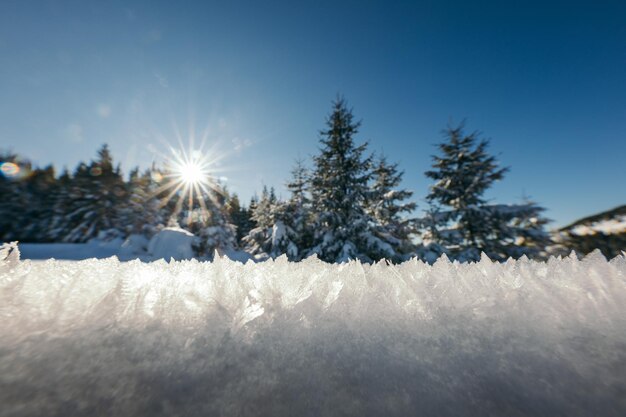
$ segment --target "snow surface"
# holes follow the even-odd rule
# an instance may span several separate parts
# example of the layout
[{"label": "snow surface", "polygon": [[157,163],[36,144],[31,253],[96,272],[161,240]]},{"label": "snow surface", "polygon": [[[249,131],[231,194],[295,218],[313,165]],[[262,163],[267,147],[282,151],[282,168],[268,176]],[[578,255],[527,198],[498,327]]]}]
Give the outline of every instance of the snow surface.
[{"label": "snow surface", "polygon": [[87,243],[30,243],[20,244],[20,249],[22,253],[22,257],[26,259],[43,260],[54,258],[60,260],[79,260],[93,258],[99,259],[108,258],[119,254],[120,247],[119,242],[109,245],[102,245],[101,242],[92,241]]},{"label": "snow surface", "polygon": [[[21,255],[22,259],[41,260],[55,259],[60,260],[84,260],[93,258],[100,259],[116,256],[120,261],[127,261],[136,259],[147,262],[162,259],[169,261],[170,259],[181,260],[196,257],[191,246],[196,237],[183,229],[175,228],[165,228],[148,241],[144,235],[131,235],[126,240],[118,239],[107,241],[94,239],[86,243],[73,244],[63,243],[28,243],[20,244]],[[243,250],[221,250],[221,255],[225,256],[232,260],[245,262],[253,257]]]},{"label": "snow surface", "polygon": [[128,416],[330,416],[341,415],[366,416],[621,416],[626,415],[626,257],[620,256],[608,262],[597,252],[580,261],[574,256],[544,263],[522,260],[498,264],[485,259],[475,264],[460,264],[441,259],[431,266],[414,260],[398,265],[348,263],[334,266],[312,259],[290,264],[285,257],[259,264],[234,262],[220,257],[211,263],[191,262],[119,262],[116,258],[75,262],[20,260],[17,250],[5,246],[0,252],[0,415],[7,416],[103,415]]}]

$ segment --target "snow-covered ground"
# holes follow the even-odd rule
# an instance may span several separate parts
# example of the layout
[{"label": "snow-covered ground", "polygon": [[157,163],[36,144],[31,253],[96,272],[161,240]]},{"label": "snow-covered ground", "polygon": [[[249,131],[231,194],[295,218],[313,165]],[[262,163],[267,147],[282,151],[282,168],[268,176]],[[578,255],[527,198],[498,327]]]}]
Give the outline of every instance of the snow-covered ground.
[{"label": "snow-covered ground", "polygon": [[461,264],[440,260],[431,266],[413,260],[400,265],[325,264],[314,259],[292,264],[284,260],[244,264],[219,257],[213,262],[119,262],[116,258],[75,262],[18,260],[17,251],[0,253],[0,416],[104,415],[127,416],[329,416],[340,415],[367,416],[626,416],[626,258],[619,256],[609,262],[595,253],[580,261],[574,256],[542,263],[525,260],[496,264],[486,259],[474,264]]},{"label": "snow-covered ground", "polygon": [[[54,259],[59,260],[83,260],[95,258],[100,259],[115,257],[122,261],[139,260],[148,262],[163,259],[168,260],[172,259],[177,260],[193,259],[194,255],[192,247],[195,237],[190,233],[180,228],[173,227],[163,229],[149,240],[140,235],[131,235],[127,240],[115,239],[109,241],[95,239],[88,242],[79,244],[61,243],[20,243],[21,259],[40,260]],[[244,251],[228,250],[221,254],[231,259],[241,262],[245,262],[252,257]]]},{"label": "snow-covered ground", "polygon": [[42,260],[50,259],[65,260],[82,260],[92,258],[101,259],[119,255],[121,245],[117,242],[108,245],[97,242],[91,242],[86,244],[64,243],[31,243],[19,244],[23,259]]},{"label": "snow-covered ground", "polygon": [[603,219],[592,223],[588,225],[581,224],[572,228],[571,233],[579,236],[592,235],[599,233],[607,235],[626,233],[626,216],[618,216],[611,219]]}]

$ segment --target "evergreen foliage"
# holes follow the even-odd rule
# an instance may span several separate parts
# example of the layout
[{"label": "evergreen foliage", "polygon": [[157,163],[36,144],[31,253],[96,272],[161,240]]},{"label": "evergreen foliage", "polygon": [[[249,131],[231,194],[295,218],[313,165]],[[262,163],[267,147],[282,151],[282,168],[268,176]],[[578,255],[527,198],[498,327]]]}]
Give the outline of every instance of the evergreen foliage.
[{"label": "evergreen foliage", "polygon": [[393,249],[393,254],[389,259],[396,262],[407,260],[414,252],[415,246],[411,238],[417,231],[415,220],[407,216],[416,209],[416,204],[412,202],[404,202],[414,194],[407,190],[399,189],[404,172],[398,171],[398,164],[389,164],[383,155],[376,162],[372,171],[373,181],[369,198],[369,211],[376,223],[375,233],[378,238],[389,243]]},{"label": "evergreen foliage", "polygon": [[259,258],[266,258],[275,255],[277,251],[274,247],[272,236],[279,204],[273,186],[270,190],[264,185],[260,199],[251,204],[251,219],[254,226],[243,240],[246,249],[250,254],[255,255]]},{"label": "evergreen foliage", "polygon": [[143,235],[147,238],[151,237],[155,234],[164,226],[166,214],[162,207],[158,197],[159,182],[155,179],[162,178],[162,174],[153,167],[151,170],[147,170],[140,174],[137,168],[131,171],[127,185],[127,201],[122,208],[122,212],[121,216],[125,234],[134,234]]},{"label": "evergreen foliage", "polygon": [[539,216],[543,209],[531,203],[519,205],[491,205],[484,199],[484,194],[495,182],[503,178],[509,168],[500,168],[495,157],[487,153],[488,140],[480,138],[478,133],[465,134],[463,122],[457,126],[450,126],[444,131],[445,141],[437,145],[442,156],[433,156],[433,170],[427,171],[426,176],[435,180],[426,199],[434,207],[421,224],[427,228],[423,238],[427,244],[422,250],[431,251],[439,249],[454,259],[465,261],[479,261],[482,251],[492,259],[501,260],[511,257],[538,254],[538,248],[543,247],[548,235],[542,230],[546,221]]},{"label": "evergreen foliage", "polygon": [[202,197],[206,200],[200,209],[194,209],[195,214],[194,218],[199,224],[199,230],[194,231],[192,227],[188,228],[198,237],[195,247],[196,253],[200,256],[211,258],[216,251],[220,254],[233,249],[237,248],[236,226],[233,225],[225,206],[225,193],[219,184],[216,184],[214,189],[209,190],[209,194]]},{"label": "evergreen foliage", "polygon": [[237,247],[243,247],[243,238],[248,235],[248,234],[253,227],[250,210],[244,206],[241,205],[239,198],[237,194],[233,194],[231,195],[227,195],[226,204],[225,208],[227,213],[236,229],[236,239]]},{"label": "evergreen foliage", "polygon": [[352,259],[358,259],[367,262],[384,258],[390,258],[394,255],[392,246],[376,234],[376,221],[367,211],[371,158],[364,155],[368,143],[356,145],[353,138],[358,132],[360,123],[356,122],[344,99],[339,98],[333,102],[333,109],[326,122],[327,128],[321,131],[320,142],[322,146],[318,155],[314,157],[314,168],[311,179],[312,208],[315,224],[314,245],[310,252],[318,255],[320,259],[329,262],[345,262]]},{"label": "evergreen foliage", "polygon": [[311,201],[308,195],[309,185],[309,173],[302,160],[297,160],[292,170],[292,178],[286,185],[290,193],[290,199],[283,204],[279,217],[280,224],[274,229],[274,236],[281,253],[285,253],[289,260],[295,261],[303,259],[307,252],[312,246],[314,232],[311,225],[312,225]]},{"label": "evergreen foliage", "polygon": [[123,207],[127,196],[127,191],[119,167],[114,167],[113,160],[107,145],[103,145],[98,152],[98,158],[87,165],[83,164],[79,165],[73,176],[69,191],[69,201],[61,203],[69,205],[66,218],[62,222],[61,228],[62,232],[61,240],[65,242],[85,242],[100,235],[100,233],[105,233],[110,237],[124,237],[124,229],[121,216]]},{"label": "evergreen foliage", "polygon": [[285,254],[290,261],[300,261],[306,254],[311,245],[313,233],[310,221],[310,200],[307,194],[308,184],[308,173],[302,161],[296,161],[291,181],[287,183],[287,187],[291,194],[290,198],[286,201],[277,200],[273,187],[269,192],[265,189],[259,202],[254,209],[253,218],[258,226],[251,231],[248,241],[252,243],[250,247],[252,253],[261,257],[268,257],[275,258],[281,255]]},{"label": "evergreen foliage", "polygon": [[[484,193],[507,172],[487,150],[489,142],[475,133],[465,134],[463,124],[448,127],[444,132],[445,139],[438,147],[439,152],[426,176],[434,181],[427,198],[430,206],[420,221],[410,217],[417,205],[410,201],[413,193],[401,188],[403,172],[384,157],[375,159],[367,154],[367,143],[357,144],[356,139],[360,126],[343,98],[334,101],[324,129],[320,133],[320,148],[309,171],[302,160],[297,160],[286,186],[290,196],[282,202],[273,188],[264,187],[260,198],[253,197],[245,208],[237,195],[229,193],[221,184],[211,181],[211,190],[202,193],[200,204],[181,198],[181,192],[173,189],[169,180],[176,177],[155,167],[143,172],[133,169],[125,181],[106,144],[100,148],[96,159],[87,164],[81,162],[71,174],[66,168],[57,178],[54,167],[33,168],[30,163],[11,153],[0,153],[0,240],[31,242],[86,242],[92,239],[131,238],[145,243],[164,226],[183,227],[196,236],[195,251],[198,256],[207,259],[216,251],[223,253],[242,248],[260,260],[285,255],[293,262],[314,254],[326,262],[343,262],[354,259],[370,263],[384,259],[398,263],[414,255],[432,263],[442,254],[461,261],[479,260],[482,251],[496,261],[525,256],[543,258],[551,241],[545,227],[544,209],[531,201],[510,205],[489,203]],[[422,239],[420,246],[414,243],[418,233]]]}]

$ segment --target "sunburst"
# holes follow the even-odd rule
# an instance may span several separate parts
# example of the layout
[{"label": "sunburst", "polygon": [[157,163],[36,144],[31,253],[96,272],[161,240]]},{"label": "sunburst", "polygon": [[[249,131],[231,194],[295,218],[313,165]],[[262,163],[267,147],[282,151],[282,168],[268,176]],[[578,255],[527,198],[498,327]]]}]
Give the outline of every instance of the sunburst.
[{"label": "sunburst", "polygon": [[188,211],[187,223],[190,223],[195,209],[199,208],[203,216],[208,215],[207,199],[216,206],[220,204],[217,196],[224,192],[214,176],[215,163],[218,157],[202,149],[193,149],[191,144],[188,150],[170,148],[170,154],[165,161],[165,168],[162,180],[163,184],[155,190],[155,195],[165,195],[161,199],[161,206],[165,206],[173,199],[177,198],[174,215],[177,216],[181,212],[186,202]]}]

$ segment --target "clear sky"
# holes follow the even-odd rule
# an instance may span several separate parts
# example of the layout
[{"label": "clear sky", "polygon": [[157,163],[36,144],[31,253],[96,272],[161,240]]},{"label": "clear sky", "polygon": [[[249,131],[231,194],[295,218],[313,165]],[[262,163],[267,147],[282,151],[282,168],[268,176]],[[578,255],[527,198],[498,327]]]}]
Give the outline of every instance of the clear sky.
[{"label": "clear sky", "polygon": [[41,165],[74,168],[79,161],[94,158],[97,148],[106,141],[126,173],[134,165],[146,167],[181,136],[183,141],[206,134],[211,152],[220,153],[219,174],[245,201],[264,184],[273,185],[286,197],[283,186],[295,158],[307,159],[318,151],[318,135],[335,95],[342,93],[363,123],[357,140],[370,142],[371,151],[383,152],[405,170],[404,186],[413,191],[421,209],[430,182],[424,176],[446,123],[467,119],[468,130],[479,130],[492,140],[490,148],[511,171],[488,195],[499,203],[516,202],[526,194],[548,209],[547,215],[559,226],[580,217],[626,203],[626,2],[474,1],[215,1],[77,2],[4,0],[0,2],[0,148],[15,151]]}]

